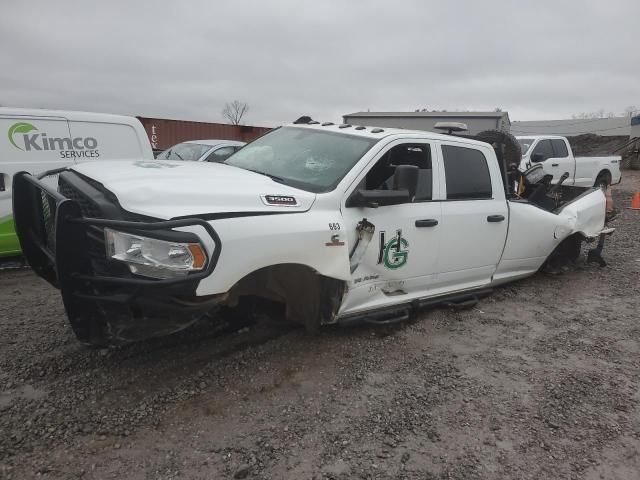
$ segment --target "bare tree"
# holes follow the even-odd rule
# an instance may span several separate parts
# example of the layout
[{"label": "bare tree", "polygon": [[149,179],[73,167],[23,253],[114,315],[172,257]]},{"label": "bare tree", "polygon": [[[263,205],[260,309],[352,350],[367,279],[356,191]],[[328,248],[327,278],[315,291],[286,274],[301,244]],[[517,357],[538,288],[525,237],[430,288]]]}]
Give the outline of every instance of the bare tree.
[{"label": "bare tree", "polygon": [[591,112],[584,112],[577,114],[572,115],[573,120],[574,119],[592,119],[605,118],[605,110],[602,108],[597,111]]},{"label": "bare tree", "polygon": [[240,125],[244,116],[249,110],[249,104],[235,100],[232,102],[226,103],[222,111],[223,116],[230,124],[235,125]]}]

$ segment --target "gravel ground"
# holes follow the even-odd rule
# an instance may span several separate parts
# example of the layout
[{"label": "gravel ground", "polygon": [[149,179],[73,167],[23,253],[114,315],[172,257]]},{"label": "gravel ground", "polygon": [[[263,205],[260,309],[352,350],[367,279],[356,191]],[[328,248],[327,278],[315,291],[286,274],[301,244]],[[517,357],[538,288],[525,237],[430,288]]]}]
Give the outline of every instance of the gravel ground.
[{"label": "gravel ground", "polygon": [[[640,478],[640,355],[639,348],[640,212],[624,210],[614,224],[618,229],[604,252],[610,266],[602,269],[580,262],[560,276],[539,275],[499,290],[468,311],[440,309],[424,312],[417,321],[393,328],[326,329],[316,338],[267,318],[239,332],[223,332],[205,323],[174,336],[112,350],[90,350],[78,344],[68,327],[58,293],[26,269],[0,271],[0,478],[102,479],[326,478],[489,479],[625,479]],[[617,207],[627,206],[632,192],[640,189],[640,173],[626,172],[624,183],[613,190]]]}]

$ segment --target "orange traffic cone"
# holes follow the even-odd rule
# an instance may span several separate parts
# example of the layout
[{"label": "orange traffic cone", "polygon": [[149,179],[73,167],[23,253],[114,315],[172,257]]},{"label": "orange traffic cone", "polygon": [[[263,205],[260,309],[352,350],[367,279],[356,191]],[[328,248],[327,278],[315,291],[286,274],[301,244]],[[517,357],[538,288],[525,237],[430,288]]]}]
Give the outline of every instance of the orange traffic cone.
[{"label": "orange traffic cone", "polygon": [[636,210],[640,210],[640,192],[635,192],[632,198],[631,206],[630,209]]}]

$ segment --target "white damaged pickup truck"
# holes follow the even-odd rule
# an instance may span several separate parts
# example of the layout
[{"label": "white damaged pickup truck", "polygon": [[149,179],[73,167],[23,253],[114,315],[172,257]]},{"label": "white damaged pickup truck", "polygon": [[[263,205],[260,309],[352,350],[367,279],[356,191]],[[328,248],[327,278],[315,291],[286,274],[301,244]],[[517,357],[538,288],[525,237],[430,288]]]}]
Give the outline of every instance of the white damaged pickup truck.
[{"label": "white damaged pickup truck", "polygon": [[[605,226],[605,197],[601,189],[555,185],[539,166],[523,173],[505,167],[519,161],[520,149],[514,138],[494,131],[471,137],[313,122],[279,127],[238,151],[222,164],[140,160],[78,164],[37,178],[25,172],[15,175],[13,195],[16,228],[25,257],[36,273],[60,289],[70,324],[80,342],[98,345],[119,344],[175,332],[224,306],[233,306],[255,296],[286,304],[286,317],[316,331],[322,324],[389,323],[408,318],[421,307],[443,302],[468,303],[497,285],[534,274],[554,254],[577,259],[583,241],[598,242],[588,258],[604,263],[600,256],[605,236],[614,230]],[[44,177],[58,176],[57,189],[51,187]]]}]

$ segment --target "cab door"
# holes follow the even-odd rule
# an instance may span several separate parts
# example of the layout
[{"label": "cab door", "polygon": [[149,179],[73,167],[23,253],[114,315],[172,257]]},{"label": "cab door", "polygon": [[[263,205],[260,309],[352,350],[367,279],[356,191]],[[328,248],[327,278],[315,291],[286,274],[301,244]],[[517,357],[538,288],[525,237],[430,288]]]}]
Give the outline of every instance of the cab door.
[{"label": "cab door", "polygon": [[452,142],[441,142],[443,192],[440,231],[442,245],[438,259],[437,293],[445,293],[478,287],[490,283],[501,257],[505,245],[509,221],[507,204],[499,168],[490,147]]},{"label": "cab door", "polygon": [[[426,295],[435,283],[440,242],[441,204],[433,199],[439,195],[439,172],[433,145],[423,140],[403,140],[393,142],[381,151],[376,158],[362,174],[355,186],[347,196],[342,209],[345,225],[349,226],[348,239],[350,248],[355,245],[357,236],[355,226],[364,219],[375,227],[373,235],[357,265],[352,263],[352,276],[347,294],[339,314],[402,303]],[[419,167],[418,187],[413,201],[396,205],[380,206],[376,208],[349,206],[348,198],[359,189],[370,190],[392,189],[395,168],[399,165],[414,165]]]},{"label": "cab door", "polygon": [[544,172],[553,176],[552,183],[557,183],[562,175],[567,171],[570,176],[562,184],[569,185],[573,184],[573,180],[575,167],[573,159],[569,156],[567,147],[561,139],[543,139],[538,142],[531,155],[532,163],[537,157],[537,161],[543,165]]}]

